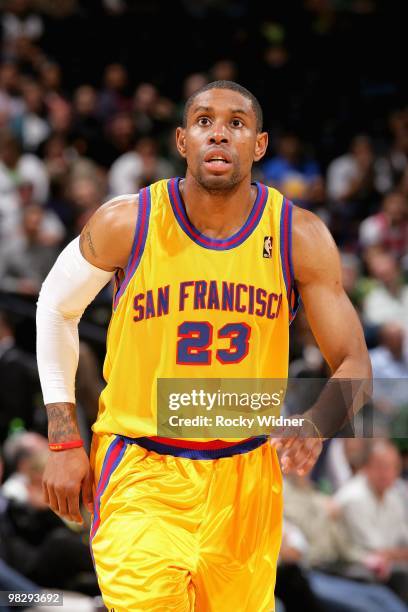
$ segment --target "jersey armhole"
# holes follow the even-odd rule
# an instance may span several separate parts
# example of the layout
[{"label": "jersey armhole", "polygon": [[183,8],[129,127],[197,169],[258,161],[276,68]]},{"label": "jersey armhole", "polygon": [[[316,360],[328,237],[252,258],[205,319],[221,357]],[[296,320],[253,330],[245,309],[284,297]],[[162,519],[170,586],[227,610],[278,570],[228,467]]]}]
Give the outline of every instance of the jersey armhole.
[{"label": "jersey armhole", "polygon": [[296,285],[293,266],[292,255],[292,229],[293,203],[284,197],[281,210],[280,229],[280,251],[281,261],[286,290],[287,298],[289,309],[289,323],[291,323],[295,317],[300,304],[300,296]]},{"label": "jersey armhole", "polygon": [[145,247],[149,224],[151,205],[151,199],[150,186],[140,190],[139,195],[139,203],[135,230],[131,252],[127,265],[121,275],[118,271],[115,274],[115,286],[113,304],[113,310],[116,309],[120,299],[129,284],[137,269],[141,260]]}]

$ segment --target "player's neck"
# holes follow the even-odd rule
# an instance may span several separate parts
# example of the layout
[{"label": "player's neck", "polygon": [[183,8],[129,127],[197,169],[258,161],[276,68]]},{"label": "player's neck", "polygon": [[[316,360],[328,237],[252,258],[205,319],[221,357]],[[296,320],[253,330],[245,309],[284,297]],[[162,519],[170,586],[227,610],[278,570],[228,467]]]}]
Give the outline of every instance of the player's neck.
[{"label": "player's neck", "polygon": [[235,188],[230,191],[210,192],[204,189],[191,175],[187,174],[186,178],[180,182],[180,192],[183,199],[188,217],[195,228],[208,237],[218,239],[228,238],[238,231],[245,223],[252,209],[256,196],[256,190],[249,181],[243,181]]}]

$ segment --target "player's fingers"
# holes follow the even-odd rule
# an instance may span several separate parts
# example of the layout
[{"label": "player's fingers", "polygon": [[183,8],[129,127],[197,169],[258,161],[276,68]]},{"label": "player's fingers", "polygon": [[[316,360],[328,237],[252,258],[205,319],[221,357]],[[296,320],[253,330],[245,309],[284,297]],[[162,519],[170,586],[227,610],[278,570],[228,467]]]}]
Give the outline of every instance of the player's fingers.
[{"label": "player's fingers", "polygon": [[44,501],[48,506],[50,502],[47,485],[45,481],[43,479],[42,484],[42,488]]},{"label": "player's fingers", "polygon": [[282,472],[285,474],[290,472],[291,471],[293,466],[291,458],[288,456],[284,457],[286,458],[280,460]]},{"label": "player's fingers", "polygon": [[80,513],[79,501],[80,495],[80,489],[72,485],[68,486],[68,493],[67,497],[68,509],[70,520],[79,523],[83,523],[82,517]]},{"label": "player's fingers", "polygon": [[292,461],[292,469],[297,471],[299,475],[301,470],[308,464],[313,464],[317,457],[319,453],[315,453],[316,441],[311,439],[301,440],[296,450],[291,457]]},{"label": "player's fingers", "polygon": [[281,460],[282,468],[284,472],[291,471],[301,466],[306,462],[310,455],[312,450],[312,446],[308,440],[301,439],[297,439],[281,456]]},{"label": "player's fingers", "polygon": [[306,460],[302,464],[297,467],[297,473],[302,476],[308,473],[312,469],[316,462],[320,454],[321,450],[317,444],[312,450],[312,451]]},{"label": "player's fingers", "polygon": [[82,487],[82,500],[84,505],[88,510],[91,514],[93,511],[93,496],[92,485],[93,477],[92,472],[93,471],[89,470],[87,475],[83,482]]},{"label": "player's fingers", "polygon": [[297,437],[289,437],[289,435],[286,435],[282,437],[272,438],[271,440],[271,444],[275,449],[278,452],[282,452],[290,448],[293,444],[296,438]]},{"label": "player's fingers", "polygon": [[57,512],[59,516],[68,520],[70,520],[69,516],[69,512],[66,497],[63,491],[56,490],[56,494],[58,506],[58,508]]},{"label": "player's fingers", "polygon": [[48,504],[51,510],[57,514],[59,514],[59,506],[57,496],[55,492],[54,487],[50,486],[47,487],[48,495]]}]

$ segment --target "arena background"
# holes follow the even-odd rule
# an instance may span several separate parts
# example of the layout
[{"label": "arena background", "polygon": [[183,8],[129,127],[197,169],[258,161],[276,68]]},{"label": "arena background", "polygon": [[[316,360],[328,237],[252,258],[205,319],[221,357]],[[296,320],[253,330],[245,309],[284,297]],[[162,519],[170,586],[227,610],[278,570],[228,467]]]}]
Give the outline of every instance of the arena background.
[{"label": "arena background", "polygon": [[[361,318],[376,378],[391,381],[408,379],[408,168],[408,105],[404,45],[406,25],[396,3],[383,0],[294,0],[286,2],[256,2],[249,0],[58,0],[0,0],[0,441],[2,446],[0,504],[0,589],[59,588],[67,592],[64,610],[103,610],[88,548],[88,529],[67,525],[43,506],[41,491],[41,476],[47,450],[45,417],[35,360],[35,303],[41,283],[60,250],[79,233],[89,217],[109,197],[131,192],[160,178],[183,174],[184,168],[174,147],[174,129],[180,122],[184,100],[209,80],[230,79],[247,86],[260,100],[271,142],[266,159],[254,168],[254,177],[280,189],[290,200],[318,214],[330,227],[341,252],[345,287]],[[408,386],[396,397],[382,396],[377,405],[386,431],[392,431],[400,460],[387,445],[365,439],[339,440],[329,443],[310,479],[286,479],[285,535],[278,574],[279,610],[309,612],[407,610],[408,526],[407,441],[399,425],[408,415]],[[81,351],[77,385],[78,409],[84,438],[89,446],[89,427],[96,415],[106,330],[111,308],[111,289],[107,287],[86,312],[80,325]],[[292,327],[290,376],[326,378],[328,371],[301,311]],[[386,483],[374,537],[363,531],[373,500],[362,498],[358,484],[365,473]],[[399,561],[385,550],[399,548]],[[401,599],[386,599],[393,590]],[[375,608],[375,593],[383,605]],[[368,587],[356,593],[356,585]]]}]

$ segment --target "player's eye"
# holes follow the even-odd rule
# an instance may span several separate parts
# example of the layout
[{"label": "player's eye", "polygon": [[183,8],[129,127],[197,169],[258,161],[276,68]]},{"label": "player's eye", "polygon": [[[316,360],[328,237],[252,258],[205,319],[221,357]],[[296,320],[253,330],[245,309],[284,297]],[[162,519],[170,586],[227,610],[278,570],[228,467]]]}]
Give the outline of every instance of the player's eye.
[{"label": "player's eye", "polygon": [[207,126],[211,123],[210,122],[209,118],[204,116],[205,117],[200,117],[198,120],[198,124],[201,126]]},{"label": "player's eye", "polygon": [[241,119],[236,118],[231,121],[233,127],[237,127],[238,128],[243,126],[243,123]]}]

